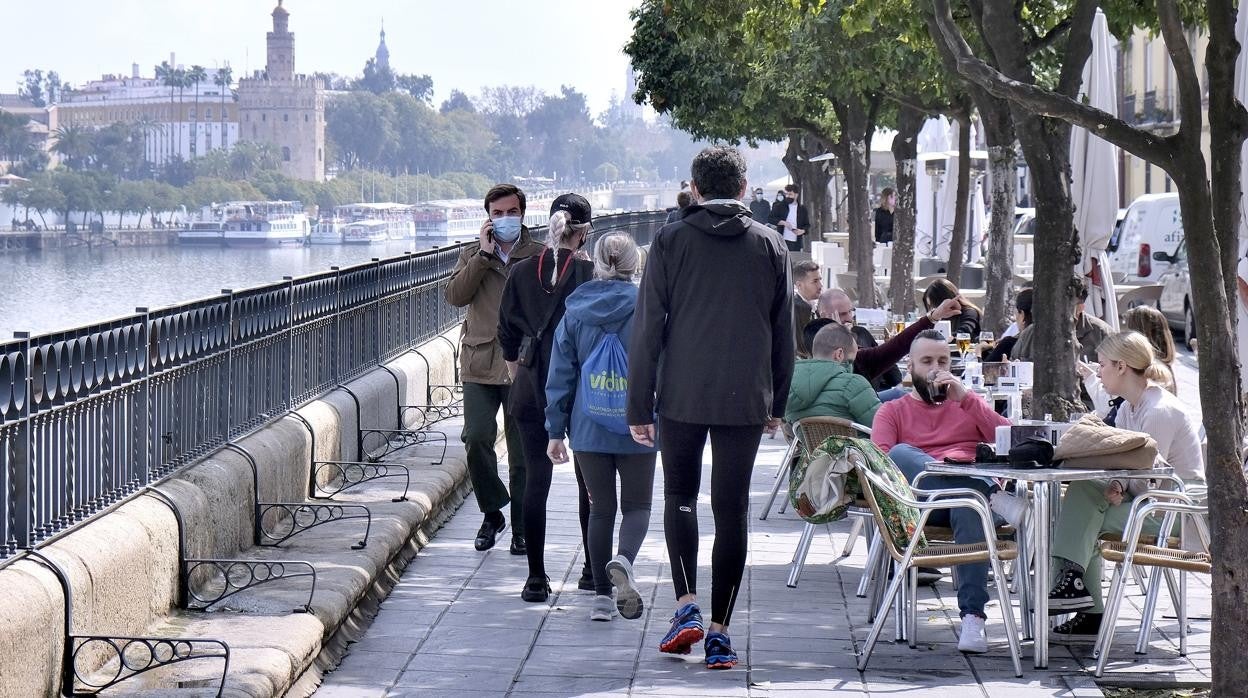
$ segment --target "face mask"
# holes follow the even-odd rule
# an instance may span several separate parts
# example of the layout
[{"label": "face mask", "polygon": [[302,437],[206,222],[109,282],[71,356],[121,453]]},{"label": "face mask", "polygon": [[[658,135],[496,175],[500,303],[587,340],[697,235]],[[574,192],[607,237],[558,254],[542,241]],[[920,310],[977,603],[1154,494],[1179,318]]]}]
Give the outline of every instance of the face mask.
[{"label": "face mask", "polygon": [[783,195],[779,195],[775,198],[777,202],[782,202],[786,200],[786,199]]},{"label": "face mask", "polygon": [[496,240],[503,243],[511,243],[516,241],[521,234],[522,219],[517,216],[505,216],[493,220],[493,234]]}]

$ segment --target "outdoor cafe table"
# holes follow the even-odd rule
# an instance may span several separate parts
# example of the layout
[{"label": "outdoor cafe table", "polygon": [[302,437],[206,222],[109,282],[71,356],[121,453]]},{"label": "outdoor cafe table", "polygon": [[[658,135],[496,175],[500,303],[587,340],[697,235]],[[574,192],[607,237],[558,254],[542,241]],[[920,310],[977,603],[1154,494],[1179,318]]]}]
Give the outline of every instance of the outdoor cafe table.
[{"label": "outdoor cafe table", "polygon": [[[1034,583],[1026,583],[1026,557],[1020,554],[1018,561],[1024,566],[1022,574],[1016,573],[1016,580],[1020,580],[1020,597],[1024,636],[1028,626],[1032,626],[1034,643],[1034,666],[1038,669],[1047,668],[1049,627],[1048,600],[1050,557],[1050,518],[1060,498],[1060,487],[1063,482],[1110,479],[1141,479],[1168,478],[1173,472],[1172,468],[1158,468],[1143,470],[1122,470],[1043,468],[1015,468],[1000,466],[938,462],[928,462],[925,471],[938,474],[981,478],[985,477],[1014,480],[1031,486],[1029,521],[1032,535],[1020,531],[1020,544],[1029,536],[1034,542]],[[1028,623],[1028,607],[1034,608],[1034,623]],[[1005,580],[996,580],[1000,585]],[[1090,581],[1099,584],[1100,580]]]}]

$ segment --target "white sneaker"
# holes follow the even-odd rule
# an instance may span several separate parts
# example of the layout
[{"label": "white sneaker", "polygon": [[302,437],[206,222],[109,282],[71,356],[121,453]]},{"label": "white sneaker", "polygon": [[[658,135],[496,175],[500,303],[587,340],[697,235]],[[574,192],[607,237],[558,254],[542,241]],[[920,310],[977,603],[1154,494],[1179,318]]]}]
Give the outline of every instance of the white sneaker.
[{"label": "white sneaker", "polygon": [[644,603],[633,576],[631,563],[623,555],[618,555],[606,564],[606,571],[615,589],[616,597],[616,607],[623,618],[633,620],[640,617],[644,609]]},{"label": "white sneaker", "polygon": [[986,624],[984,619],[974,614],[967,614],[961,618],[962,624],[958,646],[958,650],[964,653],[971,653],[982,654],[988,651],[986,636]]},{"label": "white sneaker", "polygon": [[616,612],[615,603],[612,597],[608,595],[596,595],[593,600],[591,608],[590,621],[611,621]]},{"label": "white sneaker", "polygon": [[1022,496],[1012,495],[1003,491],[997,491],[990,496],[990,509],[1016,528],[1021,528],[1027,516],[1028,504],[1026,497]]}]

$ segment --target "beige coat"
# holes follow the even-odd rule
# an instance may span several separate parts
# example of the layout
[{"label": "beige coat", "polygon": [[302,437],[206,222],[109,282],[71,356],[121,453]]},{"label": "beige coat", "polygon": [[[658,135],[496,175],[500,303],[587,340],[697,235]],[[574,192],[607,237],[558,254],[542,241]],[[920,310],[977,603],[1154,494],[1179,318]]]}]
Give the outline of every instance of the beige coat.
[{"label": "beige coat", "polygon": [[446,301],[457,307],[467,307],[468,311],[461,328],[460,377],[463,382],[499,385],[510,381],[497,336],[500,304],[510,267],[521,260],[539,253],[544,249],[543,245],[533,240],[525,227],[506,264],[495,254],[488,257],[480,255],[480,242],[474,242],[465,246],[450,277],[445,292]]}]

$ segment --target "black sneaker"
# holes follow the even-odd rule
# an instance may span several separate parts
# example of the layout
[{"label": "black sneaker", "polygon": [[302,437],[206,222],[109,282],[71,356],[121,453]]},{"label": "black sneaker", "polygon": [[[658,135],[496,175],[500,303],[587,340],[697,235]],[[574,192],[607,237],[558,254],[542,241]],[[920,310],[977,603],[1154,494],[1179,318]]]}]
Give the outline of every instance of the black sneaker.
[{"label": "black sneaker", "polygon": [[547,577],[529,577],[522,591],[521,596],[524,601],[538,603],[546,601],[551,593],[551,589],[549,585],[549,581]]},{"label": "black sneaker", "polygon": [[1050,591],[1048,596],[1049,604],[1049,615],[1061,615],[1073,612],[1087,610],[1093,606],[1092,596],[1085,586],[1083,575],[1073,570],[1066,570]]},{"label": "black sneaker", "polygon": [[1079,612],[1071,619],[1053,629],[1050,636],[1052,642],[1060,644],[1094,644],[1098,638],[1103,615]]},{"label": "black sneaker", "polygon": [[495,518],[487,515],[477,534],[474,542],[474,546],[477,551],[484,551],[492,548],[495,544],[498,534],[502,532],[506,527],[505,518],[500,515]]},{"label": "black sneaker", "polygon": [[595,582],[591,570],[587,567],[583,568],[581,577],[579,578],[577,588],[580,590],[595,591]]}]

